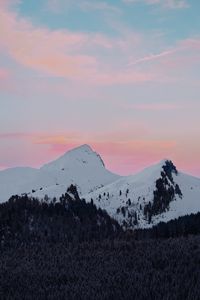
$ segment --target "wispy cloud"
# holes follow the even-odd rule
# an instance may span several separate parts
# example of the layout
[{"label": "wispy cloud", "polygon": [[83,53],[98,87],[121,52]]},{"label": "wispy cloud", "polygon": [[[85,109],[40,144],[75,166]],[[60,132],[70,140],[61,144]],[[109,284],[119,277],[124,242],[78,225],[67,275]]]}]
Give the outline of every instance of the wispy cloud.
[{"label": "wispy cloud", "polygon": [[65,11],[72,9],[70,8],[75,8],[80,9],[84,11],[100,11],[104,13],[121,13],[121,10],[116,6],[112,5],[105,1],[78,0],[75,1],[71,0],[47,0],[47,8],[52,12],[56,13],[60,13],[67,12]]},{"label": "wispy cloud", "polygon": [[[52,30],[41,27],[35,27],[29,20],[19,17],[16,13],[4,8],[0,12],[0,49],[8,54],[18,63],[23,66],[48,75],[70,79],[87,80],[99,84],[125,84],[143,82],[148,81],[152,77],[149,73],[126,70],[126,66],[119,65],[111,59],[108,64],[106,57],[101,55],[100,47],[107,49],[109,51],[114,47],[119,54],[124,44],[129,45],[129,36],[124,40],[120,38],[109,38],[103,35],[90,33],[72,32],[65,30]],[[117,69],[117,75],[115,69],[113,69],[113,63]]]},{"label": "wispy cloud", "polygon": [[118,6],[111,5],[106,2],[102,1],[81,1],[80,3],[80,7],[84,10],[89,10],[87,11],[94,10],[106,12],[117,13],[121,13],[121,11]]},{"label": "wispy cloud", "polygon": [[58,14],[68,11],[74,4],[76,2],[72,0],[46,0],[45,7],[48,10],[53,13]]},{"label": "wispy cloud", "polygon": [[60,133],[60,132],[52,134],[50,134],[47,132],[14,132],[4,133],[0,133],[0,139],[21,139],[28,140],[35,144],[65,144],[70,140],[80,138],[81,134],[77,132],[73,131],[69,131],[71,132],[64,132]]},{"label": "wispy cloud", "polygon": [[5,7],[3,8],[7,7],[6,8],[15,6],[20,4],[22,0],[1,0],[0,3],[0,7]]},{"label": "wispy cloud", "polygon": [[137,3],[142,2],[147,4],[148,5],[158,5],[164,8],[171,9],[182,9],[187,8],[189,7],[189,3],[185,0],[121,0],[125,3]]},{"label": "wispy cloud", "polygon": [[129,63],[129,66],[134,65],[136,65],[144,62],[153,61],[160,58],[173,54],[179,50],[177,49],[173,49],[175,50],[170,50],[161,52],[157,54],[152,54],[148,55],[136,60]]},{"label": "wispy cloud", "polygon": [[[92,33],[74,32],[66,29],[52,30],[41,26],[39,27],[32,24],[30,20],[20,16],[17,12],[12,12],[5,4],[6,0],[0,11],[0,49],[12,58],[21,66],[36,71],[39,76],[43,76],[61,77],[69,80],[87,82],[92,84],[103,85],[134,84],[160,80],[167,78],[173,79],[170,74],[172,65],[181,60],[181,69],[184,64],[190,58],[194,60],[197,56],[183,53],[178,50],[182,49],[193,49],[197,52],[199,48],[199,40],[192,39],[184,41],[176,46],[160,52],[151,53],[138,58],[138,54],[144,51],[148,53],[149,41],[146,35],[133,32],[129,30],[123,31],[116,37],[111,37],[107,35],[98,33]],[[96,2],[85,1],[81,3],[88,9],[116,10],[111,6],[106,2]],[[148,4],[159,4],[162,0],[151,0]],[[145,66],[145,62],[152,62],[151,67]],[[139,69],[134,66],[141,65]],[[0,76],[6,76],[2,73]]]},{"label": "wispy cloud", "polygon": [[17,15],[6,10],[0,10],[0,48],[5,49],[10,55],[14,59],[19,63],[27,67],[56,76],[69,77],[76,77],[84,74],[86,70],[91,70],[96,64],[96,59],[92,56],[78,53],[73,55],[73,49],[75,53],[81,46],[84,43],[88,40],[88,36],[85,34],[73,33],[65,31],[53,31],[43,28],[34,28],[30,22],[24,19],[19,19]]}]

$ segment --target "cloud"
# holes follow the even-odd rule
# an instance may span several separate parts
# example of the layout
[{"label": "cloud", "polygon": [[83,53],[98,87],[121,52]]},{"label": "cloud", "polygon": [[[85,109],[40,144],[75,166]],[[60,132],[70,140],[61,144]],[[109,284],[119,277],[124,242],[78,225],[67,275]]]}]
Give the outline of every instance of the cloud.
[{"label": "cloud", "polygon": [[93,76],[92,81],[100,85],[124,85],[133,83],[137,84],[147,82],[154,80],[154,75],[149,73],[143,72],[127,71],[123,71],[125,72],[121,74],[117,72],[112,71],[112,72],[101,74],[97,74]]},{"label": "cloud", "polygon": [[92,56],[81,54],[72,54],[89,38],[84,34],[73,33],[66,31],[53,31],[43,28],[34,28],[30,22],[24,19],[19,19],[15,13],[12,13],[5,10],[1,10],[0,15],[0,48],[2,48],[9,53],[9,55],[19,63],[25,66],[50,75],[65,77],[77,77],[83,75],[88,69],[92,69],[96,63],[96,59]]},{"label": "cloud", "polygon": [[88,11],[93,10],[101,11],[109,13],[121,13],[121,11],[118,7],[111,5],[106,2],[100,1],[81,1],[80,3],[80,7],[84,10]]},{"label": "cloud", "polygon": [[142,72],[138,73],[123,69],[124,67],[119,66],[117,71],[112,69],[112,59],[109,66],[101,53],[100,46],[110,52],[113,47],[120,53],[122,45],[120,38],[112,39],[101,34],[77,33],[71,32],[67,30],[50,30],[46,28],[38,27],[34,27],[31,22],[26,19],[19,17],[16,13],[12,12],[7,9],[0,10],[0,50],[5,52],[11,56],[18,64],[36,71],[40,74],[44,74],[52,76],[93,82],[99,84],[109,84],[130,83],[148,81],[151,76]]},{"label": "cloud", "polygon": [[183,106],[177,104],[169,103],[146,103],[144,104],[138,104],[128,105],[127,108],[130,109],[151,111],[163,111],[174,110],[178,110],[183,108]]},{"label": "cloud", "polygon": [[183,40],[177,40],[175,44],[171,47],[168,47],[155,54],[149,53],[148,52],[142,56],[138,57],[130,57],[127,65],[129,69],[142,70],[149,74],[153,74],[151,81],[160,82],[165,82],[172,83],[185,81],[188,85],[189,82],[193,84],[196,79],[195,73],[200,62],[200,39],[197,35],[197,37]]},{"label": "cloud", "polygon": [[184,49],[200,50],[200,37],[195,37],[197,38],[190,38],[183,40],[179,42],[181,48],[182,47]]},{"label": "cloud", "polygon": [[80,139],[81,135],[82,134],[74,131],[69,131],[71,132],[60,133],[50,134],[46,132],[16,132],[4,133],[0,133],[0,140],[6,139],[9,140],[22,140],[27,141],[33,144],[44,145],[55,145],[53,144],[60,145],[65,145],[70,141],[75,141],[79,139]]},{"label": "cloud", "polygon": [[2,80],[2,81],[6,79],[8,79],[9,75],[10,71],[9,73],[9,70],[5,69],[1,69],[0,67],[0,80]]},{"label": "cloud", "polygon": [[112,5],[105,1],[83,0],[75,0],[77,1],[69,0],[47,0],[47,7],[51,12],[58,13],[62,13],[62,12],[70,9],[71,8],[76,8],[80,9],[84,11],[99,11],[105,13],[121,13],[121,10],[116,6]]},{"label": "cloud", "polygon": [[69,132],[71,133],[59,134],[55,134],[51,135],[47,134],[45,135],[46,134],[36,136],[33,138],[33,142],[34,144],[47,145],[51,145],[51,146],[55,145],[59,145],[66,146],[70,141],[70,143],[78,140],[81,138],[81,134],[79,133],[73,132]]},{"label": "cloud", "polygon": [[46,3],[47,1],[46,6],[46,8],[52,12],[57,14],[58,13],[62,13],[62,12],[67,10],[72,6],[74,1],[70,0],[47,0]]},{"label": "cloud", "polygon": [[123,2],[128,4],[131,3],[137,3],[142,2],[148,5],[158,5],[164,8],[171,9],[181,9],[188,8],[189,6],[188,2],[185,0],[122,0]]},{"label": "cloud", "polygon": [[0,3],[0,7],[3,8],[9,8],[14,7],[20,4],[21,2],[21,0],[1,0]]},{"label": "cloud", "polygon": [[[10,133],[0,133],[0,139],[10,139],[15,138],[13,139],[24,138],[30,137],[30,134],[22,133],[17,133],[14,132]],[[32,134],[31,135],[32,137]]]},{"label": "cloud", "polygon": [[[65,29],[53,30],[44,27],[32,25],[31,21],[23,17],[19,16],[17,12],[12,11],[4,4],[0,12],[0,50],[26,70],[31,70],[35,71],[38,77],[44,76],[59,77],[75,82],[96,85],[126,85],[160,81],[173,81],[175,76],[173,71],[176,66],[177,72],[190,62],[194,63],[198,58],[199,42],[198,38],[181,41],[172,47],[167,47],[163,50],[148,53],[148,49],[153,48],[146,34],[140,34],[127,29],[120,32],[118,36],[111,37],[104,34],[94,33],[73,32]],[[88,2],[82,2],[89,9],[107,9],[107,2]],[[153,4],[160,3],[162,0],[155,0],[150,2]],[[195,55],[190,55],[190,51],[196,51]],[[187,49],[188,53],[184,53]],[[145,53],[140,57],[141,53]]]},{"label": "cloud", "polygon": [[176,49],[172,50],[170,50],[164,51],[160,53],[156,54],[151,54],[136,60],[129,63],[129,66],[134,65],[140,64],[141,63],[155,60],[169,55],[173,54],[178,50]]}]

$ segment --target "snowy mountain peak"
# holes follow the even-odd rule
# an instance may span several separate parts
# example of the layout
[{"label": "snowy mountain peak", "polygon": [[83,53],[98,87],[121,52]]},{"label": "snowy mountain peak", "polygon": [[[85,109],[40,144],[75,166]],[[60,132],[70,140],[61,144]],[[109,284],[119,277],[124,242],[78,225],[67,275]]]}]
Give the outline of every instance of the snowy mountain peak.
[{"label": "snowy mountain peak", "polygon": [[91,155],[92,155],[97,158],[98,158],[98,162],[99,160],[100,162],[103,166],[104,168],[105,166],[105,165],[100,155],[96,152],[87,144],[84,144],[82,145],[72,149],[65,153],[65,155],[70,155],[68,154],[75,155],[79,155],[77,156],[81,157],[81,155],[86,156],[91,157]]},{"label": "snowy mountain peak", "polygon": [[61,196],[66,193],[68,187],[72,187],[67,191],[73,194],[75,187],[82,198],[90,202],[91,200],[99,207],[105,210],[121,224],[125,227],[130,228],[136,228],[149,227],[161,221],[167,221],[189,213],[194,213],[200,210],[200,179],[178,172],[176,167],[170,159],[164,159],[157,163],[148,167],[136,174],[128,176],[121,176],[112,173],[106,169],[100,155],[94,151],[90,146],[85,144],[66,152],[62,156],[38,169],[26,168],[17,168],[6,170],[0,172],[0,202],[8,200],[10,196],[18,194],[19,195],[26,193],[39,199],[44,199],[47,194],[50,199],[62,197]]},{"label": "snowy mountain peak", "polygon": [[52,198],[61,196],[71,184],[76,185],[79,193],[84,194],[93,191],[114,181],[120,178],[120,176],[112,173],[106,169],[104,163],[99,154],[92,150],[92,148],[88,145],[82,145],[65,153],[62,156],[51,162],[46,164],[39,169],[26,169],[28,170],[20,169],[12,169],[8,172],[7,170],[0,172],[0,188],[1,192],[0,197],[0,202],[8,200],[9,197],[16,194],[22,194],[26,193],[42,199],[46,195]]},{"label": "snowy mountain peak", "polygon": [[62,170],[62,172],[65,168],[69,169],[72,166],[76,166],[77,168],[82,167],[88,165],[95,167],[99,167],[104,168],[105,166],[103,161],[99,154],[98,154],[94,151],[92,149],[89,145],[85,144],[78,147],[72,149],[68,151],[63,155],[57,159],[56,160],[44,165],[41,169],[43,170],[47,170],[49,171],[53,169]]},{"label": "snowy mountain peak", "polygon": [[87,151],[94,152],[90,145],[86,144],[82,144],[82,145],[76,147],[68,151],[77,151],[75,150]]},{"label": "snowy mountain peak", "polygon": [[70,152],[75,153],[75,152],[79,153],[83,152],[94,153],[94,152],[91,147],[87,144],[82,144],[84,145],[81,145],[70,150],[65,153],[64,155],[67,154],[72,153]]}]

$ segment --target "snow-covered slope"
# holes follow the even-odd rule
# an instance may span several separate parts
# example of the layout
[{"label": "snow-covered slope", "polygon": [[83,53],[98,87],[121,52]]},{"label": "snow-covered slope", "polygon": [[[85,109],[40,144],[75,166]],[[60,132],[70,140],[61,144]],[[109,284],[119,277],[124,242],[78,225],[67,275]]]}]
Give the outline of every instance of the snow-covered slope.
[{"label": "snow-covered slope", "polygon": [[178,172],[172,162],[168,160],[164,160],[159,163],[145,169],[141,172],[137,174],[121,178],[115,182],[108,185],[83,197],[88,201],[93,200],[96,205],[104,209],[122,224],[127,227],[139,227],[141,228],[150,227],[162,221],[166,221],[188,214],[200,211],[200,179]]},{"label": "snow-covered slope", "polygon": [[16,168],[12,168],[2,171],[0,171],[0,202],[8,200],[8,199],[11,195],[20,194],[26,190],[26,189],[30,190],[32,183],[34,179],[37,175],[38,174],[38,170],[32,168],[18,167]]},{"label": "snow-covered slope", "polygon": [[24,193],[42,199],[47,195],[51,198],[58,198],[65,193],[68,187],[72,184],[76,185],[80,196],[88,201],[92,199],[97,206],[103,208],[113,217],[126,227],[149,227],[161,221],[167,221],[188,214],[200,211],[200,179],[179,172],[171,161],[166,159],[155,165],[149,167],[137,174],[123,177],[112,173],[106,169],[100,156],[87,145],[83,145],[68,152],[56,160],[45,165],[39,169],[27,168],[18,168],[8,169],[0,172],[0,202],[7,201],[11,195]]},{"label": "snow-covered slope", "polygon": [[6,201],[12,194],[18,194],[27,193],[36,197],[41,198],[48,194],[49,197],[58,197],[63,193],[65,193],[68,186],[73,183],[77,185],[78,190],[81,195],[89,192],[112,182],[121,177],[120,176],[112,173],[106,169],[100,156],[87,145],[83,145],[79,147],[71,150],[56,160],[45,165],[39,169],[27,168],[16,168],[5,170],[0,172],[0,201]]}]

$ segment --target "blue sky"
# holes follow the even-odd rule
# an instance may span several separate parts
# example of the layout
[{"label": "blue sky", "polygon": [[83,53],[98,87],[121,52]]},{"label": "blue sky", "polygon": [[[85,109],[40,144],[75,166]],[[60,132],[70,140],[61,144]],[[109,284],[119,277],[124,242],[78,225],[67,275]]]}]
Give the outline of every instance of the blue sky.
[{"label": "blue sky", "polygon": [[[153,4],[143,1],[132,1],[111,0],[106,2],[100,1],[70,1],[66,0],[50,1],[43,0],[41,1],[21,1],[21,4],[18,8],[19,13],[25,17],[29,16],[35,25],[45,25],[52,29],[57,29],[64,28],[76,31],[97,32],[114,34],[118,34],[118,28],[114,26],[116,22],[125,27],[132,28],[140,32],[153,30],[165,33],[169,40],[176,41],[177,38],[184,38],[191,34],[199,34],[200,26],[199,18],[200,2],[195,0],[191,1],[158,1],[158,3]],[[169,3],[176,3],[171,8],[169,4],[163,4],[164,2]],[[178,3],[186,4],[179,8]]]},{"label": "blue sky", "polygon": [[200,175],[199,153],[200,145],[198,139],[200,132],[199,110],[200,106],[200,23],[199,19],[200,1],[181,0],[119,0],[115,1],[55,0],[30,1],[20,0],[1,0],[0,6],[0,169],[18,165],[28,165],[37,166],[60,155],[67,150],[82,143],[89,143],[102,155],[108,167],[114,171],[125,174],[137,171],[146,165],[167,157],[173,159],[179,168],[196,175]]}]

